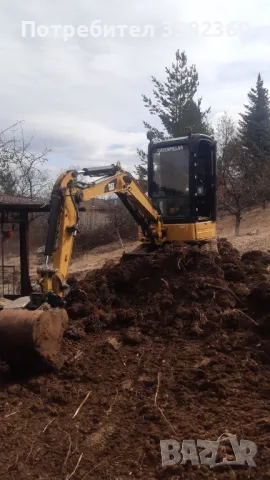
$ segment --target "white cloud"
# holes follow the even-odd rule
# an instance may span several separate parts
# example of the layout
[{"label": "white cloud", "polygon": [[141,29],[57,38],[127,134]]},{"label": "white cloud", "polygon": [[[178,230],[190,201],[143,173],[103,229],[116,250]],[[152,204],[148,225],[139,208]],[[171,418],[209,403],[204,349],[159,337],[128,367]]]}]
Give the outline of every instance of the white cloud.
[{"label": "white cloud", "polygon": [[[267,21],[270,17],[270,3],[265,0],[258,0],[255,8],[252,2],[229,0],[209,0],[205,2],[194,0],[190,3],[177,0],[135,0],[105,0],[99,3],[94,0],[40,0],[26,0],[20,3],[15,0],[1,0],[0,41],[1,76],[0,80],[1,110],[0,125],[5,127],[17,120],[25,120],[24,127],[27,133],[35,130],[35,148],[41,148],[45,142],[52,149],[51,164],[55,169],[74,164],[88,165],[119,160],[130,169],[136,161],[136,147],[145,147],[146,142],[142,119],[152,119],[144,107],[141,98],[141,93],[151,94],[151,74],[164,79],[165,69],[173,60],[176,49],[186,50],[190,62],[197,65],[200,78],[199,94],[203,96],[204,107],[212,106],[212,120],[214,124],[221,112],[225,110],[236,118],[245,101],[248,90],[255,82],[258,71],[263,73],[266,85],[270,86],[270,75],[267,64],[270,51]],[[89,25],[96,19],[101,19],[103,24],[156,25],[156,34],[154,38],[88,38],[72,38],[66,43],[51,36],[44,38],[21,38],[21,21],[32,20],[37,24],[54,25],[58,24]],[[162,36],[163,21],[172,25],[174,35],[168,38]],[[229,36],[232,21],[243,27],[236,36]],[[202,33],[211,35],[221,27],[224,34],[220,36],[207,36]],[[189,22],[193,22],[193,31]]]}]

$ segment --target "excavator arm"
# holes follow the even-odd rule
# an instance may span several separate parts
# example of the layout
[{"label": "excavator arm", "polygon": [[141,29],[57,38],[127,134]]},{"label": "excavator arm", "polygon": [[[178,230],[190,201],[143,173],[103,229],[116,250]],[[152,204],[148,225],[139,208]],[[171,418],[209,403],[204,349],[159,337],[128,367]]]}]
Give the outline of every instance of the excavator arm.
[{"label": "excavator arm", "polygon": [[[73,242],[78,230],[80,203],[105,195],[116,194],[141,228],[143,233],[142,242],[157,245],[163,244],[165,237],[165,233],[162,229],[162,223],[161,218],[130,173],[125,172],[118,163],[112,166],[87,168],[79,172],[71,171],[64,173],[58,178],[53,189],[51,200],[51,207],[45,251],[45,264],[38,269],[39,281],[41,292],[32,294],[32,304],[34,308],[46,301],[53,306],[61,306],[61,299],[69,288],[66,281],[73,249]],[[99,178],[93,182],[87,183],[78,180],[79,175]]]}]

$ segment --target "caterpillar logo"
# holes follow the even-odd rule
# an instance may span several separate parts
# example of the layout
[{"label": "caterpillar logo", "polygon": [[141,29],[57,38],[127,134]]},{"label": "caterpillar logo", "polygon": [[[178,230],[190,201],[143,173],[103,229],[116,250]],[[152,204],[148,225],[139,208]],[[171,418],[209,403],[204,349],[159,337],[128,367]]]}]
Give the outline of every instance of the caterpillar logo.
[{"label": "caterpillar logo", "polygon": [[116,188],[117,182],[118,181],[114,180],[110,182],[106,185],[104,192],[113,192]]}]

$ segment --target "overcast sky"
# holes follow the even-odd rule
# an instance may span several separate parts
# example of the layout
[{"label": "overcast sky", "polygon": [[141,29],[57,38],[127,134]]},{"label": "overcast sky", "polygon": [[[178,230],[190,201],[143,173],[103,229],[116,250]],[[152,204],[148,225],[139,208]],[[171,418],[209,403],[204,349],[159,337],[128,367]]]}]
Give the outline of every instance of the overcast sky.
[{"label": "overcast sky", "polygon": [[[42,149],[45,144],[52,149],[49,164],[56,171],[72,164],[84,166],[119,161],[131,170],[137,161],[136,148],[147,144],[142,120],[152,120],[142,102],[141,93],[151,94],[151,75],[164,79],[166,66],[170,66],[177,48],[186,51],[190,63],[196,63],[200,80],[199,95],[203,97],[203,107],[212,106],[211,120],[215,124],[220,114],[225,110],[237,119],[237,112],[242,110],[249,89],[256,81],[259,70],[270,89],[270,70],[269,66],[270,50],[270,0],[259,0],[255,3],[250,0],[193,0],[189,2],[178,0],[91,0],[1,0],[0,33],[1,74],[0,79],[1,111],[0,127],[5,128],[18,120],[24,120],[24,129],[27,135],[35,131],[35,149]],[[27,35],[22,38],[22,21],[35,21],[37,25],[57,25],[90,26],[94,20],[101,20],[101,25],[138,25],[143,31],[145,25],[155,25],[155,36],[133,37],[126,30],[123,39],[117,31],[115,38],[94,37],[89,34],[85,39],[76,35],[64,42],[62,32],[57,39],[53,32],[43,38],[30,36],[30,26],[26,29]],[[172,29],[172,35],[162,36],[168,32],[162,24],[167,22]],[[235,22],[235,32],[231,30],[231,22]],[[191,22],[195,25],[192,31]]]}]

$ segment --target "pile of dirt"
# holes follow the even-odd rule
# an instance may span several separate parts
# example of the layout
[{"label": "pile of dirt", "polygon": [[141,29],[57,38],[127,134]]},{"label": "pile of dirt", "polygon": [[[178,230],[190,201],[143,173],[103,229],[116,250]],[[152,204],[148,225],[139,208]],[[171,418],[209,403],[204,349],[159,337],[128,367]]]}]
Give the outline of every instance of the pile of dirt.
[{"label": "pile of dirt", "polygon": [[[73,276],[69,282],[73,288],[67,300],[70,323],[64,341],[65,364],[61,371],[34,378],[19,378],[2,365],[0,401],[2,421],[0,425],[0,479],[107,479],[123,480],[134,479],[223,479],[270,479],[269,459],[270,330],[269,326],[270,284],[269,276],[270,254],[261,252],[248,252],[242,256],[223,238],[218,244],[219,254],[206,252],[197,247],[174,247],[170,245],[149,256],[114,265],[109,263],[99,270],[89,272],[79,281]],[[175,439],[181,442],[190,439],[218,440],[225,433],[255,442],[259,451],[255,459],[256,467],[225,465],[212,469],[205,465],[179,465],[163,468],[161,464],[160,440]],[[220,448],[218,459],[231,458],[231,450],[225,442]]]},{"label": "pile of dirt", "polygon": [[[270,254],[263,252],[248,252],[241,257],[238,251],[225,239],[220,239],[219,244],[219,254],[204,251],[198,247],[185,246],[176,248],[170,245],[148,256],[135,258],[129,262],[121,262],[113,267],[111,261],[103,268],[87,274],[79,281],[74,277],[69,278],[73,289],[67,300],[67,308],[71,324],[69,331],[71,336],[74,334],[73,320],[78,330],[78,319],[82,329],[88,333],[101,331],[105,329],[120,330],[131,327],[138,327],[143,335],[158,335],[168,338],[181,334],[188,335],[208,335],[223,328],[223,318],[231,318],[232,325],[236,322],[235,328],[250,324],[254,326],[257,321],[247,320],[245,309],[253,309],[256,318],[256,311],[269,308],[270,291],[269,274]],[[262,329],[266,319],[260,315],[259,320],[260,326],[258,330]]]}]

